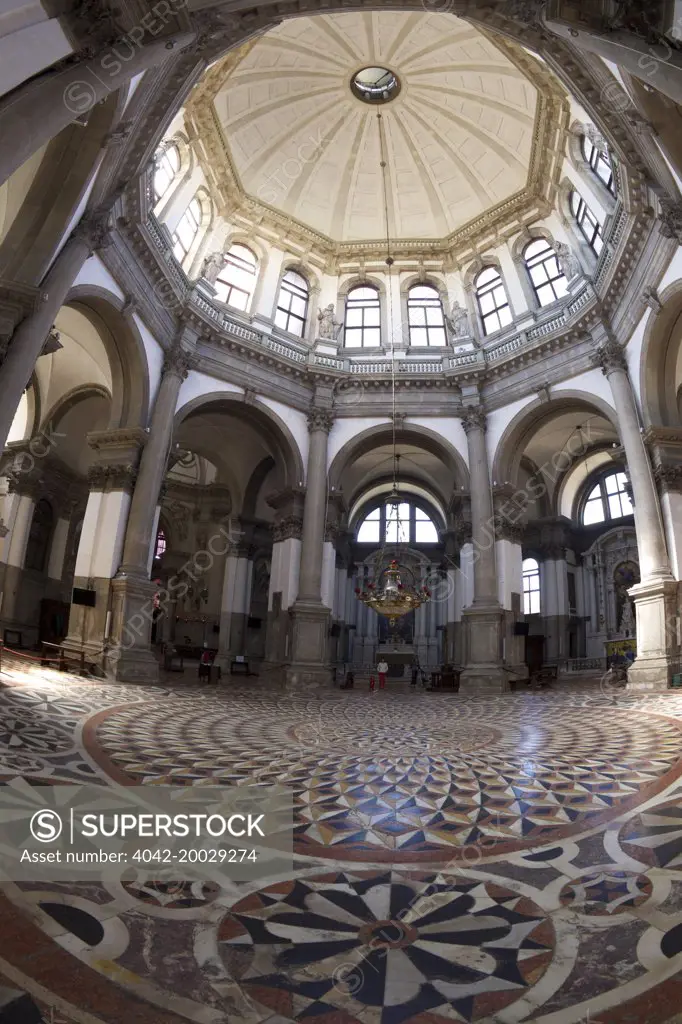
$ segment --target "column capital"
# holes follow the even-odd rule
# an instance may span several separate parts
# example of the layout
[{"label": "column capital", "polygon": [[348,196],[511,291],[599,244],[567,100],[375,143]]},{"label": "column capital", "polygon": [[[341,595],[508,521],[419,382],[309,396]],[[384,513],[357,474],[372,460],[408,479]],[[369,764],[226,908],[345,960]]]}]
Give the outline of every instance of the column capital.
[{"label": "column capital", "polygon": [[601,368],[604,375],[608,377],[612,373],[618,371],[622,371],[627,373],[627,363],[625,353],[622,346],[612,338],[608,338],[603,344],[599,346],[594,354],[594,363]]},{"label": "column capital", "polygon": [[334,413],[330,410],[315,407],[311,407],[308,412],[307,417],[308,429],[310,433],[317,431],[323,431],[328,434],[332,427],[334,420]]},{"label": "column capital", "polygon": [[301,540],[303,529],[303,519],[302,515],[288,514],[279,517],[272,525],[272,531],[273,543],[278,543],[290,539]]},{"label": "column capital", "polygon": [[192,354],[179,346],[174,346],[165,353],[163,362],[162,375],[176,375],[182,382],[186,379],[194,362]]},{"label": "column capital", "polygon": [[486,413],[482,406],[470,406],[466,407],[461,416],[462,425],[464,430],[467,435],[474,430],[486,431],[487,424]]},{"label": "column capital", "polygon": [[668,493],[682,493],[682,465],[659,465],[654,467],[654,476],[658,487],[661,492]]},{"label": "column capital", "polygon": [[87,475],[88,483],[91,491],[121,490],[132,493],[137,475],[137,467],[131,463],[107,464],[100,463],[90,467]]},{"label": "column capital", "polygon": [[673,239],[682,245],[682,203],[669,198],[662,198],[660,201],[660,211],[659,215],[660,229],[661,236],[665,238]]}]

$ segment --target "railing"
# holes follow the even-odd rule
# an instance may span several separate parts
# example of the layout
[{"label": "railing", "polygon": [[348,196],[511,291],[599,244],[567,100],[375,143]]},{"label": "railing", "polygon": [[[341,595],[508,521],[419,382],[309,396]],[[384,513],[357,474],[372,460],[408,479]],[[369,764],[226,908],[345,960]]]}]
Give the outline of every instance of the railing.
[{"label": "railing", "polygon": [[[268,350],[283,358],[299,364],[308,363],[313,367],[324,367],[357,375],[390,375],[393,369],[394,361],[391,354],[364,362],[360,356],[352,356],[344,360],[330,355],[312,352],[305,344],[299,347],[277,334],[263,333],[227,313],[223,307],[189,281],[172,252],[166,234],[151,214],[146,223],[148,237],[167,268],[171,284],[181,301],[189,301],[201,315],[221,329],[226,335]],[[506,330],[502,338],[485,349],[478,349],[436,359],[412,359],[408,356],[395,362],[397,375],[439,375],[447,371],[470,370],[475,367],[499,362],[522,351],[531,349],[534,342],[565,331],[567,324],[579,314],[595,296],[594,287],[586,281],[579,294],[569,297],[561,308],[538,314],[546,317],[530,327],[519,330],[512,327]],[[595,274],[595,283],[602,278],[607,266],[607,253],[613,255],[626,227],[627,217],[622,207],[616,211],[610,233]]]},{"label": "railing", "polygon": [[584,658],[568,659],[563,666],[568,673],[576,673],[590,671],[600,671],[605,672],[607,667],[606,657],[598,657],[588,658]]}]

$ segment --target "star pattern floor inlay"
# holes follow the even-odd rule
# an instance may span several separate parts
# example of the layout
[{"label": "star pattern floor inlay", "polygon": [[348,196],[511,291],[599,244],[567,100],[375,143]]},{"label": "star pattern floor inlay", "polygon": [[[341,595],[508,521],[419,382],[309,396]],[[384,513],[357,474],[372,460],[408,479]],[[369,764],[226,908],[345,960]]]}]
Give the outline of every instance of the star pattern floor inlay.
[{"label": "star pattern floor inlay", "polygon": [[43,1007],[50,992],[68,1024],[86,1011],[94,1022],[150,1024],[291,1024],[450,1024],[454,1021],[632,1024],[664,1024],[682,1003],[682,695],[603,694],[587,686],[545,693],[479,698],[404,692],[295,694],[258,687],[128,687],[81,680],[54,672],[23,674],[8,669],[0,689],[0,782],[21,777],[37,785],[79,781],[187,785],[275,783],[292,788],[295,805],[295,873],[228,885],[178,879],[138,880],[111,872],[99,882],[5,885],[0,906],[9,940],[0,951],[0,985],[18,973]]}]

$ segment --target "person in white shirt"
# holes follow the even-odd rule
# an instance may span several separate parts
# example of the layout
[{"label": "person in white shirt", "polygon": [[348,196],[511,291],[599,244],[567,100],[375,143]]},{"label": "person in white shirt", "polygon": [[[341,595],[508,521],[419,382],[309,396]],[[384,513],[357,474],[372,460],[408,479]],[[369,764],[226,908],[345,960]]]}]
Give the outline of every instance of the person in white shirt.
[{"label": "person in white shirt", "polygon": [[377,665],[377,671],[379,679],[379,688],[384,689],[386,685],[386,675],[388,671],[388,665],[383,658]]}]

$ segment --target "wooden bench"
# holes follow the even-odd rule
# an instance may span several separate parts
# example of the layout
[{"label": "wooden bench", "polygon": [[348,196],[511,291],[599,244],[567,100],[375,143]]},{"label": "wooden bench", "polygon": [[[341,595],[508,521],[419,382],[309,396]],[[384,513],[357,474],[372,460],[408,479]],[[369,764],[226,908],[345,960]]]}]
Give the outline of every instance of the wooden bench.
[{"label": "wooden bench", "polygon": [[56,663],[59,671],[68,671],[69,664],[75,664],[80,675],[85,677],[88,673],[85,666],[85,651],[84,647],[76,648],[62,644],[58,644],[43,642],[42,646],[41,665],[46,667],[53,663]]}]

